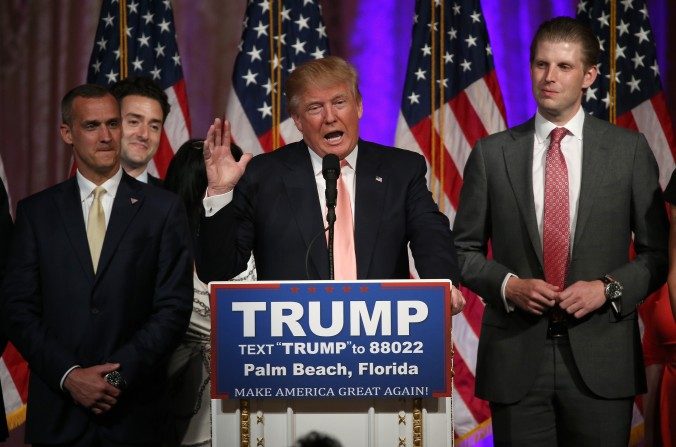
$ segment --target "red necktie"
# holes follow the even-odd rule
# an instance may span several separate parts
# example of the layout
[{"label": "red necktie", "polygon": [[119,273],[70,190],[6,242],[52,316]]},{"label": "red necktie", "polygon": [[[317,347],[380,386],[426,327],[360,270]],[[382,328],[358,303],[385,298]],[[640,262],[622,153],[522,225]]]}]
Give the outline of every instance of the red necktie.
[{"label": "red necktie", "polygon": [[553,285],[560,286],[560,290],[564,290],[568,264],[570,241],[569,200],[569,192],[567,166],[561,150],[561,140],[568,133],[567,129],[558,127],[551,131],[550,138],[550,144],[546,156],[544,199],[543,234],[544,270],[546,281]]},{"label": "red necktie", "polygon": [[[337,181],[337,195],[336,216],[334,240],[334,278],[337,280],[357,280],[355,247],[354,246],[354,231],[352,207],[349,194],[344,182],[344,177],[342,174]],[[346,160],[341,160],[341,172],[347,164]]]}]

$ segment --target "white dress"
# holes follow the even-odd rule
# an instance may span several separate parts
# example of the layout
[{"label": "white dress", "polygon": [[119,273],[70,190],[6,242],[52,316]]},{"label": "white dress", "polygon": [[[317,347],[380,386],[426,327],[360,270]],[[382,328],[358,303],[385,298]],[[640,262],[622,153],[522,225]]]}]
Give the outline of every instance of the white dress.
[{"label": "white dress", "polygon": [[[194,289],[193,308],[188,329],[182,342],[173,354],[169,364],[169,378],[170,422],[167,426],[168,445],[179,445],[178,438],[181,446],[211,446],[211,411],[210,388],[210,306],[208,288],[194,273],[193,277]],[[256,281],[256,273],[254,259],[250,257],[246,270],[231,280],[236,281]]]}]

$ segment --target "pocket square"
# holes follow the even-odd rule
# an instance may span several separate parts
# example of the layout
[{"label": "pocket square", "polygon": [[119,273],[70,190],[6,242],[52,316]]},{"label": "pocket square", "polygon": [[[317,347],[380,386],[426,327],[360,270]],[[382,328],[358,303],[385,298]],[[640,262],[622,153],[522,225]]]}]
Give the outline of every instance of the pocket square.
[{"label": "pocket square", "polygon": [[375,179],[377,182],[381,182],[381,184],[383,180],[382,177],[378,176],[376,176]]},{"label": "pocket square", "polygon": [[134,198],[130,198],[130,201],[132,205],[138,202],[138,199]]}]

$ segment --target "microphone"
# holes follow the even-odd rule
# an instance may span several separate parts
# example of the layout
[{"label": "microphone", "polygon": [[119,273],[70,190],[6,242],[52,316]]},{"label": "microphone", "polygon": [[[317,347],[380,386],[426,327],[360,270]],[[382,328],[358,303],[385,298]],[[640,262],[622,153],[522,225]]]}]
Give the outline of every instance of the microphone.
[{"label": "microphone", "polygon": [[326,182],[326,187],[325,192],[327,211],[327,221],[330,226],[335,222],[335,210],[337,199],[337,180],[340,175],[340,165],[338,157],[334,154],[328,154],[323,158],[322,167],[322,174]]},{"label": "microphone", "polygon": [[323,158],[322,167],[322,173],[326,183],[325,193],[327,210],[328,236],[329,275],[330,280],[334,280],[334,258],[333,254],[334,230],[334,225],[336,218],[335,209],[337,201],[337,180],[340,175],[340,165],[338,157],[334,154],[328,154]]}]

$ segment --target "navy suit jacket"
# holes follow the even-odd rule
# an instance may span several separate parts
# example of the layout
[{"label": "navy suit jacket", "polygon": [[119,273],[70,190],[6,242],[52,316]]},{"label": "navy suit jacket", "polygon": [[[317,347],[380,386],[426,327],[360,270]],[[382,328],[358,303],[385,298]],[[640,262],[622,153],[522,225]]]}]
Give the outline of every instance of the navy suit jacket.
[{"label": "navy suit jacket", "polygon": [[[202,218],[198,238],[197,271],[203,281],[230,279],[244,270],[252,250],[255,258],[258,278],[264,280],[329,279],[328,252],[323,229],[323,217],[307,145],[301,141],[253,158],[235,189],[233,201],[213,216]],[[426,163],[422,156],[413,152],[379,145],[360,140],[357,159],[354,222],[358,279],[409,279],[407,247],[409,242],[420,278],[441,278],[458,279],[458,268],[449,221],[438,209],[426,185]],[[306,251],[315,237],[310,253],[306,276]]]},{"label": "navy suit jacket", "polygon": [[[164,411],[163,398],[167,359],[179,342],[187,327],[192,307],[192,263],[189,232],[184,208],[178,196],[161,189],[150,187],[123,174],[113,205],[96,275],[90,257],[77,180],[73,178],[25,199],[18,204],[14,239],[11,247],[3,290],[3,317],[8,336],[28,362],[31,370],[26,432],[26,441],[33,443],[66,443],[74,440],[95,423],[101,436],[121,443],[157,441]],[[76,405],[68,393],[60,389],[60,382],[66,371],[74,365],[87,367],[107,362],[121,363],[120,371],[128,385],[111,411],[97,418],[89,410]]]},{"label": "navy suit jacket", "polygon": [[163,187],[163,183],[162,179],[156,177],[152,175],[148,174],[148,184],[158,187]]}]

